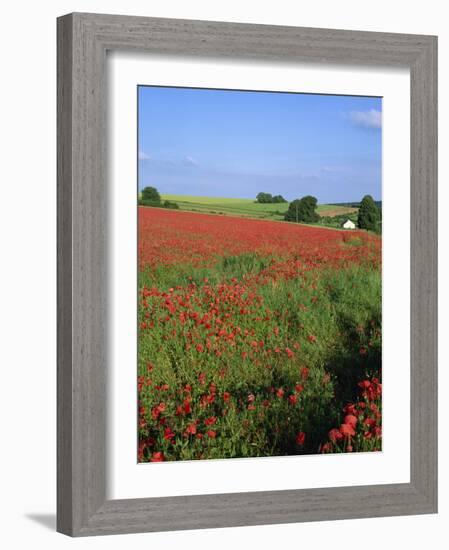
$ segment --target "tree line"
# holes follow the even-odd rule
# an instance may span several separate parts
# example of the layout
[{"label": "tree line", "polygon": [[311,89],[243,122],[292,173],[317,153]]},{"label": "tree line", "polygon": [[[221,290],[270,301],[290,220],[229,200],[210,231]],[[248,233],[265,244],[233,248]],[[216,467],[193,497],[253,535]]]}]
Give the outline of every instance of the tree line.
[{"label": "tree line", "polygon": [[287,200],[282,197],[282,195],[277,195],[273,196],[269,193],[263,192],[261,192],[257,194],[256,198],[256,202],[259,203],[265,204],[270,203],[284,203],[288,202]]},{"label": "tree line", "polygon": [[[318,223],[321,217],[316,211],[318,203],[317,198],[310,195],[299,198],[290,202],[287,210],[284,215],[284,220],[295,223]],[[360,203],[358,211],[357,222],[358,228],[377,232],[381,232],[381,210],[370,195],[365,195]],[[167,200],[163,201],[157,189],[151,186],[148,186],[141,190],[141,195],[138,201],[138,205],[174,209],[179,209],[179,205],[175,202]],[[269,193],[260,192],[256,198],[256,202],[264,204],[273,203],[286,203],[289,202],[280,195],[273,196]]]},{"label": "tree line", "polygon": [[[320,216],[316,211],[318,203],[317,198],[310,195],[296,199],[290,202],[287,210],[284,215],[284,220],[296,223],[316,223],[320,220]],[[365,195],[362,200],[359,207],[357,221],[358,228],[377,232],[381,231],[381,209],[379,208],[371,195]],[[280,195],[272,196],[272,194],[260,192],[256,198],[256,202],[263,203],[288,202]],[[283,200],[273,200],[279,197]]]},{"label": "tree line", "polygon": [[175,209],[179,209],[179,205],[176,203],[168,200],[162,201],[162,200],[158,191],[155,187],[148,186],[141,190],[141,196],[138,201],[138,204],[142,206],[149,206],[163,208]]}]

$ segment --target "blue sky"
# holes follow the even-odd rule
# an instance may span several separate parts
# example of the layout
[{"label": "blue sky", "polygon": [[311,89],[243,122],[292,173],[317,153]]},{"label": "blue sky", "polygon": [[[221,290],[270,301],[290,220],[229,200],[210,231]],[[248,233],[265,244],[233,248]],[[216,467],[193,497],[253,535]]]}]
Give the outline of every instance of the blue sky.
[{"label": "blue sky", "polygon": [[289,200],[311,194],[317,197],[319,203],[355,201],[370,193],[376,200],[381,200],[381,98],[366,97],[216,90],[139,86],[138,137],[139,188],[154,186],[162,193],[224,197],[253,198],[261,191],[282,195]]}]

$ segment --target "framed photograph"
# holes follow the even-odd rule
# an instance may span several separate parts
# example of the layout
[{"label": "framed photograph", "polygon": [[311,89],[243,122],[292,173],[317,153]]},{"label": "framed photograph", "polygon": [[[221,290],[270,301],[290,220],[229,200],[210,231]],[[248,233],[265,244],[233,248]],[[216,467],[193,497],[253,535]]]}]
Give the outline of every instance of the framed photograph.
[{"label": "framed photograph", "polygon": [[58,20],[58,531],[74,536],[221,527],[429,513],[437,512],[437,38],[427,36],[74,13]]}]

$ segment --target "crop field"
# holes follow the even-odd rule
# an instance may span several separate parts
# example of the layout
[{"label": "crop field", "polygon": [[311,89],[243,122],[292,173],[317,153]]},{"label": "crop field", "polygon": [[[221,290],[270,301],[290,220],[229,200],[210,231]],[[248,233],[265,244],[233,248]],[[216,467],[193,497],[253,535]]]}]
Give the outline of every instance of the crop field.
[{"label": "crop field", "polygon": [[336,216],[347,214],[352,214],[358,212],[358,208],[351,207],[347,206],[332,205],[328,204],[324,204],[319,206],[318,204],[317,211],[320,216],[327,216],[331,217]]},{"label": "crop field", "polygon": [[[144,462],[370,451],[381,450],[381,237],[367,232],[355,231],[350,232],[286,223],[240,217],[139,207],[138,359],[139,435],[138,461]],[[240,208],[262,213],[268,208],[286,208],[283,204],[257,205],[250,201],[216,199],[195,203],[191,197],[193,204],[215,209],[218,200],[235,214]],[[179,196],[163,195],[164,199],[180,201]]]},{"label": "crop field", "polygon": [[[283,220],[284,214],[288,208],[288,203],[262,204],[256,202],[252,199],[221,198],[215,197],[207,197],[184,195],[163,194],[160,199],[176,202],[182,210],[196,212],[247,217],[272,220]],[[319,205],[317,209],[318,214],[328,216],[334,216],[342,214],[356,212],[358,209],[346,206],[330,205]]]}]

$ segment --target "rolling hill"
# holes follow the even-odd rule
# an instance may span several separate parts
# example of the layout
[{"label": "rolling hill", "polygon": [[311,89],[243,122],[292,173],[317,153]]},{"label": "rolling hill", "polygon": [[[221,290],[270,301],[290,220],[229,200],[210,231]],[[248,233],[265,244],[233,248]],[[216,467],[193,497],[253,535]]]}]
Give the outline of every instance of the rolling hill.
[{"label": "rolling hill", "polygon": [[[288,208],[288,203],[262,204],[258,203],[253,199],[226,198],[183,195],[163,194],[161,196],[162,200],[167,200],[175,202],[179,205],[180,209],[195,212],[208,213],[274,220],[284,220],[284,214]],[[323,216],[333,216],[356,212],[358,209],[350,206],[330,205],[325,204],[318,205],[317,212]]]}]

